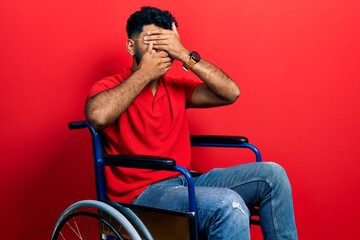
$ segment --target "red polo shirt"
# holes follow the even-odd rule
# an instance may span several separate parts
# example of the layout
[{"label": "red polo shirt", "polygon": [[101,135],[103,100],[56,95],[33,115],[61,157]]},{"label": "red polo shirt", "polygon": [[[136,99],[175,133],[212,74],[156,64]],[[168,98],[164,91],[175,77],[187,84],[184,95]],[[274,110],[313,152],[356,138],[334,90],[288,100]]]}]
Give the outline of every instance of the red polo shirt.
[{"label": "red polo shirt", "polygon": [[[189,133],[187,121],[185,114],[185,109],[190,106],[191,97],[194,89],[200,82],[187,79],[177,79],[164,76],[160,81],[155,96],[153,94],[150,88],[146,87],[116,122],[103,130],[106,140],[104,145],[105,151],[109,154],[131,154],[154,155],[168,157],[175,159],[178,165],[188,168],[190,167],[190,150]],[[107,194],[110,199],[114,201],[130,203],[145,190],[148,185],[165,179],[178,176],[179,174],[175,172],[158,171],[142,169],[137,169],[113,167],[109,167],[105,169],[105,176],[107,184]],[[94,84],[89,94],[90,97],[102,91],[115,87],[123,82],[134,72],[127,68],[121,70],[119,74],[102,79]]]}]

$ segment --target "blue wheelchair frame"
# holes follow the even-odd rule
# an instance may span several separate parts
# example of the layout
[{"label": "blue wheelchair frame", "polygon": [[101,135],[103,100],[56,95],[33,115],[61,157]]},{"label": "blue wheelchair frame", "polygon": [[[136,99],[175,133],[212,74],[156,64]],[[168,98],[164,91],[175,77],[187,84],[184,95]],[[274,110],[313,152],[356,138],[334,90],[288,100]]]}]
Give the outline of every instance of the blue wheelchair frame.
[{"label": "blue wheelchair frame", "polygon": [[[186,168],[177,165],[174,159],[155,156],[133,155],[135,156],[123,155],[105,155],[101,139],[101,135],[86,121],[79,121],[77,122],[70,122],[68,126],[70,130],[88,128],[92,137],[92,145],[96,184],[96,189],[97,199],[100,201],[108,202],[105,189],[104,170],[105,166],[114,166],[132,168],[138,168],[159,170],[176,171],[184,175],[187,181],[188,189],[189,209],[187,213],[190,217],[190,239],[198,239],[197,215],[196,211],[195,188],[192,175]],[[247,137],[233,136],[219,136],[208,135],[204,136],[191,136],[190,138],[192,146],[205,147],[240,148],[249,148],[255,155],[257,163],[262,161],[261,155],[258,149],[253,145],[249,143]],[[252,223],[258,224],[258,220],[252,220]]]}]

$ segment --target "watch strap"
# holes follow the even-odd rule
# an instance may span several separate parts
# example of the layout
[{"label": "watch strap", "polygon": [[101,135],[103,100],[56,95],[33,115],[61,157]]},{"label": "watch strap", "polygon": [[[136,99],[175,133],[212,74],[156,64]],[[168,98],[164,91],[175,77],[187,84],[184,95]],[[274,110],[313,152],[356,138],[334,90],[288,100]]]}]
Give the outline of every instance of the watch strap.
[{"label": "watch strap", "polygon": [[193,68],[193,66],[197,63],[194,59],[190,57],[188,61],[187,62],[183,64],[183,68],[186,72],[187,71]]}]

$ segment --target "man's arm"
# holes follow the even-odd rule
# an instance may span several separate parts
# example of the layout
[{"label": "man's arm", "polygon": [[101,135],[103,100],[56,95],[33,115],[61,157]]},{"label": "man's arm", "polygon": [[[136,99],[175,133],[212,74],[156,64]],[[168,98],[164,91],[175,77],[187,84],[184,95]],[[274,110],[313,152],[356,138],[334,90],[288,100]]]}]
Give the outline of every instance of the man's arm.
[{"label": "man's arm", "polygon": [[191,70],[205,83],[196,87],[193,93],[192,98],[192,103],[193,107],[212,107],[226,105],[231,104],[236,101],[240,94],[239,88],[235,82],[227,75],[220,69],[205,60],[201,59],[198,63],[197,62]]},{"label": "man's arm", "polygon": [[100,130],[115,122],[119,117],[129,106],[144,88],[150,83],[157,80],[168,71],[171,65],[171,59],[166,52],[157,52],[152,49],[152,44],[150,44],[144,53],[139,66],[139,70],[135,71],[131,76],[122,83],[115,87],[108,90],[103,91],[88,99],[85,106],[85,115],[90,124],[97,130]]},{"label": "man's arm", "polygon": [[[211,107],[225,105],[233,103],[239,97],[240,93],[239,87],[237,85],[233,80],[220,69],[203,59],[202,59],[191,69],[204,83],[195,88],[192,97],[192,103],[193,107]],[[153,49],[162,50],[168,52],[171,57],[184,63],[189,60],[190,51],[183,46],[180,40],[180,37],[177,31],[175,24],[172,25],[172,30],[159,30],[149,31],[144,38],[144,44],[153,44]]]}]

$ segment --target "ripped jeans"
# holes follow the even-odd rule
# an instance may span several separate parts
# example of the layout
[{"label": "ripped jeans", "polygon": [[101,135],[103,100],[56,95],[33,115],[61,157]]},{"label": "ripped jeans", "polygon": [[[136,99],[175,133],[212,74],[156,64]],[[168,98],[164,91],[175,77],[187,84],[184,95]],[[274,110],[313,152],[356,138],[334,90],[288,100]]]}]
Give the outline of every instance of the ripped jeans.
[{"label": "ripped jeans", "polygon": [[[249,214],[249,209],[256,205],[260,206],[260,223],[264,238],[273,240],[280,239],[297,239],[297,233],[295,224],[291,188],[288,178],[284,170],[279,164],[264,162],[262,163],[252,163],[239,165],[232,167],[219,169],[214,169],[198,177],[194,178],[195,185],[199,232],[201,236],[210,239],[226,239],[243,240],[250,239]],[[178,211],[187,211],[188,207],[188,198],[185,177],[179,177],[172,179],[163,181],[150,186],[132,203],[140,205]]]}]

